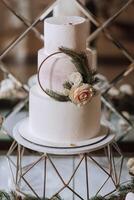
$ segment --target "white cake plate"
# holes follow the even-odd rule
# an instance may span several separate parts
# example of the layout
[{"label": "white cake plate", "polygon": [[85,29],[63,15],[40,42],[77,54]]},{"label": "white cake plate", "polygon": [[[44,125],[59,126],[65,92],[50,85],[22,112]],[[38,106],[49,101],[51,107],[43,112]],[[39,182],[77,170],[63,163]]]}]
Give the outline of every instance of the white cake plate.
[{"label": "white cake plate", "polygon": [[102,148],[113,141],[115,137],[116,136],[112,133],[110,133],[110,131],[107,127],[103,126],[101,126],[101,129],[98,137],[80,142],[78,142],[72,145],[63,143],[57,144],[59,143],[54,143],[46,141],[40,141],[42,140],[38,138],[34,138],[30,132],[28,127],[28,118],[26,118],[17,123],[13,130],[13,134],[14,138],[18,143],[27,148],[40,152],[48,153],[50,154],[67,155],[80,154],[82,153],[94,151]]},{"label": "white cake plate", "polygon": [[109,129],[106,127],[102,125],[97,137],[91,139],[87,139],[83,141],[78,142],[74,142],[73,144],[69,142],[62,141],[59,143],[52,141],[54,142],[47,141],[41,137],[41,139],[38,135],[38,132],[36,137],[29,129],[29,118],[25,118],[25,119],[21,121],[18,127],[18,130],[20,134],[22,137],[30,142],[34,143],[38,145],[44,146],[48,146],[52,148],[52,147],[65,148],[70,148],[83,147],[87,145],[91,145],[99,142],[106,138],[109,133]]}]

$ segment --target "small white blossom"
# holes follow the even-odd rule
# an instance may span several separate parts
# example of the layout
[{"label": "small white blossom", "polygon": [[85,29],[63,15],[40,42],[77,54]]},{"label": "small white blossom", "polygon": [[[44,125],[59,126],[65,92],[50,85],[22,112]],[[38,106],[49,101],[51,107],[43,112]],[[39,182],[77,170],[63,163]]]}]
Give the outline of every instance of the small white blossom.
[{"label": "small white blossom", "polygon": [[0,85],[0,93],[4,92],[8,92],[9,90],[13,90],[15,88],[15,84],[13,83],[14,82],[9,79],[6,79],[2,81]]},{"label": "small white blossom", "polygon": [[133,177],[134,175],[134,158],[130,158],[127,163],[127,167],[129,171],[129,172]]},{"label": "small white blossom", "polygon": [[69,77],[69,82],[73,84],[75,85],[73,86],[79,86],[82,82],[83,81],[82,76],[79,72],[73,72]]},{"label": "small white blossom", "polygon": [[126,197],[125,200],[134,200],[134,193],[130,192],[129,192]]},{"label": "small white blossom", "polygon": [[134,174],[134,166],[132,166],[129,170],[129,171],[133,176]]},{"label": "small white blossom", "polygon": [[122,84],[124,85],[120,86],[120,92],[121,92],[128,95],[133,95],[133,90],[131,85],[127,84]]},{"label": "small white blossom", "polygon": [[134,167],[134,158],[130,158],[127,163],[128,170],[129,169],[131,168]]},{"label": "small white blossom", "polygon": [[119,92],[120,93],[118,89],[114,87],[110,89],[108,93],[110,96],[115,97],[119,96]]},{"label": "small white blossom", "polygon": [[64,89],[64,92],[63,92],[65,96],[69,96],[70,90],[68,89]]}]

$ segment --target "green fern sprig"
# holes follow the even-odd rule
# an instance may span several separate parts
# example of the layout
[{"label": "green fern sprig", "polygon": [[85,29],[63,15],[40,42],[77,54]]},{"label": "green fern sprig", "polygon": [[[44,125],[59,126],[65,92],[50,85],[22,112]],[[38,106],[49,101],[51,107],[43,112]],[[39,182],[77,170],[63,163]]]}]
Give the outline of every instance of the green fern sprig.
[{"label": "green fern sprig", "polygon": [[[56,196],[50,199],[48,198],[44,198],[46,199],[42,198],[41,200],[62,200],[60,196],[58,194],[57,198]],[[37,198],[36,197],[28,196],[23,199],[24,200],[37,200]]]},{"label": "green fern sprig", "polygon": [[0,200],[11,200],[10,197],[10,196],[7,192],[3,191],[0,191]]},{"label": "green fern sprig", "polygon": [[[126,185],[121,185],[116,193],[117,194],[113,194],[106,197],[98,196],[93,197],[88,200],[125,200],[125,198],[128,192],[134,192],[134,180],[131,181],[131,182]],[[28,195],[25,195],[27,196],[22,198],[21,196],[19,196],[14,192],[12,192],[8,194],[8,193],[4,191],[0,191],[0,200],[37,200],[38,198]],[[56,197],[56,196],[51,199],[52,200],[64,200],[59,196]],[[43,200],[51,200],[48,198],[44,198],[46,199],[40,199]]]},{"label": "green fern sprig", "polygon": [[[93,85],[98,82],[98,80],[95,76],[96,72],[92,70],[88,67],[88,59],[86,53],[82,52],[76,52],[71,49],[66,48],[62,47],[58,49],[63,53],[69,56],[74,64],[78,72],[82,75],[83,81],[83,83],[87,83],[88,84]],[[69,101],[70,101],[70,98],[67,96],[63,94],[61,94],[55,91],[48,89],[47,90],[46,88],[45,93],[54,99],[58,101],[64,102]],[[67,82],[64,83],[63,86],[65,89],[69,89],[69,91],[72,87],[72,84],[67,81]]]},{"label": "green fern sprig", "polygon": [[100,196],[96,196],[94,197],[93,197],[89,200],[104,200],[104,197]]},{"label": "green fern sprig", "polygon": [[88,83],[92,85],[95,84],[96,80],[94,77],[94,76],[96,73],[96,71],[91,70],[88,65],[89,65],[87,56],[85,52],[76,52],[70,49],[64,47],[60,47],[62,48],[59,48],[59,50],[72,58],[72,61],[74,64],[79,73],[81,74],[83,78],[83,82],[86,83]]}]

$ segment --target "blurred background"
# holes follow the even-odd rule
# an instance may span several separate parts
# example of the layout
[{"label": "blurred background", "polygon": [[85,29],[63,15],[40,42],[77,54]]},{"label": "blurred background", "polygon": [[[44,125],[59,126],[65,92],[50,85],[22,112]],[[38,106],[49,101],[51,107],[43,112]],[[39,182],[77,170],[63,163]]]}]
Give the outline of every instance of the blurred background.
[{"label": "blurred background", "polygon": [[[22,83],[27,84],[29,79],[32,75],[36,74],[37,70],[37,51],[43,47],[43,42],[40,37],[37,36],[36,33],[31,30],[13,49],[6,53],[7,47],[17,39],[27,28],[27,27],[16,15],[20,16],[29,23],[33,23],[38,16],[48,7],[52,0],[10,0],[0,0],[0,53],[2,62],[7,69]],[[104,76],[108,81],[112,81],[113,79],[130,65],[130,61],[123,55],[121,50],[114,45],[114,43],[107,39],[102,32],[98,36],[97,38],[90,43],[90,47],[97,51],[97,69],[100,74]],[[107,28],[107,29],[112,36],[124,46],[129,54],[134,58],[134,5],[133,3],[128,6],[126,10],[119,15]],[[101,23],[105,22],[109,18],[121,8],[127,1],[125,0],[110,0],[110,4],[108,0],[89,0],[85,1],[81,0],[82,5],[86,3],[86,8],[94,15],[98,18]],[[116,97],[119,95],[114,95],[112,94],[117,91],[115,89],[111,95],[112,102],[121,112],[125,112],[126,116],[129,117],[130,113],[133,117],[134,109],[134,97],[132,96],[134,87],[134,73],[133,71],[116,85],[118,89],[122,84],[128,84],[126,90],[130,90],[130,93],[126,95],[126,99],[122,101],[122,97]],[[1,113],[6,113],[16,105],[20,100],[24,99],[27,95],[26,91],[21,91],[13,98],[14,93],[7,94],[7,92],[5,96],[2,95],[2,89],[1,89],[0,98],[0,109]],[[2,141],[0,148],[7,148],[7,142],[5,136],[1,135],[0,137]],[[35,26],[38,31],[43,34],[43,22],[39,22],[37,26]],[[7,74],[0,71],[0,80],[2,81],[6,78]],[[5,88],[9,85],[9,89],[11,86],[10,82],[1,83],[1,88],[4,87]],[[96,29],[95,25],[91,22],[91,33]],[[48,16],[52,16],[51,12]],[[4,140],[6,143],[3,143]]]},{"label": "blurred background", "polygon": [[[0,0],[0,189],[9,190],[13,190],[13,183],[12,181],[6,154],[13,141],[12,130],[16,122],[28,115],[28,94],[29,88],[35,81],[35,75],[37,72],[37,53],[39,49],[43,47],[43,20],[40,20],[38,24],[25,35],[20,41],[16,42],[18,39],[28,28],[55,0]],[[103,100],[102,107],[102,119],[116,134],[116,139],[125,157],[125,161],[123,167],[123,171],[122,182],[129,180],[131,177],[127,169],[126,164],[128,158],[134,154],[134,69],[134,0],[118,17],[109,24],[105,30],[100,32],[88,45],[93,51],[96,66],[99,76]],[[113,16],[118,10],[132,0],[79,0],[82,6],[84,5],[89,13],[93,21],[89,21],[90,25],[90,35],[102,24]],[[37,167],[34,167],[33,172],[27,175],[33,186],[40,191],[41,189],[41,182],[44,175],[44,159]],[[102,173],[91,163],[90,171],[92,168],[94,173],[90,173],[90,180],[93,191],[105,178]],[[23,164],[25,165],[35,161],[38,156],[37,152],[26,149],[26,155],[23,156]],[[63,159],[61,167],[65,175],[71,165],[74,168],[76,160]],[[105,167],[106,163],[103,152],[100,151],[94,154],[100,164]],[[49,165],[50,174],[49,185],[55,184],[55,173],[54,175],[51,168]],[[85,165],[83,167],[78,173],[80,176],[78,183],[84,183],[83,181]],[[16,152],[14,151],[9,153],[14,162],[16,162]],[[104,187],[104,193],[111,191],[111,185],[106,183],[106,190]],[[105,92],[113,82],[113,80],[118,83],[113,85],[109,92]],[[120,160],[120,156],[116,155],[118,169],[119,171]],[[59,14],[64,14],[67,7],[64,5]],[[46,17],[54,15],[51,11]],[[74,1],[72,0],[64,0],[65,3]],[[22,185],[29,195],[29,190]],[[69,13],[73,6],[72,4],[69,8]],[[110,33],[113,37],[108,37]],[[82,189],[80,184],[78,188]],[[123,73],[127,70],[127,73]],[[75,159],[74,157],[70,159]]]}]

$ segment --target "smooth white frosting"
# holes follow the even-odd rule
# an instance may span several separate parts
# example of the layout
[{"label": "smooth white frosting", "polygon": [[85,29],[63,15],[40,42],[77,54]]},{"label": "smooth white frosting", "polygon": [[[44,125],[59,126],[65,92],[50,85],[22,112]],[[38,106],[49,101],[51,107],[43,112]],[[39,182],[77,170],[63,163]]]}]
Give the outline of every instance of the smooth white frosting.
[{"label": "smooth white frosting", "polygon": [[49,55],[50,54],[59,50],[59,47],[63,46],[69,48],[79,51],[84,51],[86,48],[86,41],[88,33],[88,27],[86,19],[82,17],[74,16],[63,17],[65,16],[61,17],[51,17],[46,19],[45,22],[44,29],[45,41],[44,39],[45,45],[45,53]]},{"label": "smooth white frosting", "polygon": [[[57,4],[54,9],[53,11],[53,15],[57,17],[58,16],[74,16],[72,15],[79,16],[84,16],[84,15],[78,7],[76,3],[76,0],[57,0]],[[84,4],[85,4],[85,0],[82,0]]]},{"label": "smooth white frosting", "polygon": [[[37,84],[30,89],[29,108],[29,127],[32,134],[37,138],[52,142],[56,142],[60,143],[67,142],[74,143],[78,141],[81,141],[92,138],[98,135],[100,127],[101,103],[100,97],[100,93],[93,97],[92,101],[82,107],[78,107],[70,102],[62,102],[56,101],[45,94]],[[86,44],[87,32],[88,28],[86,20],[84,18],[71,16],[72,17],[49,18],[45,20],[45,48],[39,50],[38,55],[38,68],[43,60],[52,53],[58,51],[61,46],[67,47],[77,51],[85,51],[88,57],[89,61],[89,66],[92,67],[93,63],[92,54],[92,50],[86,50]],[[74,65],[70,60],[68,56],[64,54],[57,54],[46,61],[41,70],[41,81],[45,88],[52,89],[55,91],[62,92],[63,90],[63,84],[68,78],[68,77],[72,72],[77,71]]]},{"label": "smooth white frosting", "polygon": [[[64,46],[78,51],[82,51],[86,52],[89,61],[89,65],[90,67],[95,69],[96,67],[94,63],[94,58],[93,53],[90,49],[86,49],[86,40],[88,32],[88,24],[85,18],[77,16],[67,16],[65,17],[51,17],[46,19],[45,22],[44,30],[45,40],[45,47],[38,51],[38,68],[44,59],[52,53],[58,51],[59,51],[59,47]],[[63,92],[63,83],[67,80],[71,73],[77,71],[77,70],[72,62],[70,61],[70,57],[64,54],[58,54],[48,59],[43,65],[41,71],[41,83],[45,89],[48,88],[48,89],[52,89],[56,91]]]},{"label": "smooth white frosting", "polygon": [[99,93],[86,105],[82,107],[78,107],[72,103],[70,102],[62,102],[56,101],[49,97],[36,86],[35,86],[30,89],[29,110],[29,120],[30,132],[37,137],[42,138],[47,141],[62,143],[64,141],[72,143],[74,142],[81,141],[95,137],[98,133],[100,128],[101,102],[100,99],[100,95]]}]

